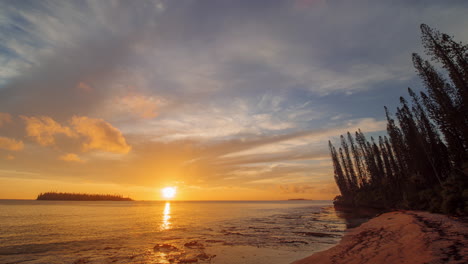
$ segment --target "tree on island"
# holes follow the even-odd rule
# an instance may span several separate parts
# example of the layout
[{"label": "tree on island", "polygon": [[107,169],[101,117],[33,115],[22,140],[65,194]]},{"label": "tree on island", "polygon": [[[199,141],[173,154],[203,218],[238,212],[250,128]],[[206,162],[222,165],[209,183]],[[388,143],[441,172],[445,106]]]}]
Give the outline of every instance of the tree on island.
[{"label": "tree on island", "polygon": [[53,192],[47,192],[45,193],[40,193],[37,198],[37,200],[51,200],[74,201],[134,201],[128,197],[124,197],[121,195],[99,194],[93,194],[75,193]]},{"label": "tree on island", "polygon": [[411,103],[402,97],[394,119],[385,106],[388,136],[368,140],[360,130],[356,132],[354,137],[348,132],[347,137],[341,136],[341,147],[337,150],[329,141],[329,146],[334,168],[334,177],[341,194],[335,198],[335,205],[339,206],[416,209],[451,214],[468,214],[468,46],[455,41],[449,36],[422,24],[422,42],[426,52],[432,62],[439,63],[447,73],[442,75],[430,62],[413,53],[413,63],[427,90],[418,94],[408,87]]}]

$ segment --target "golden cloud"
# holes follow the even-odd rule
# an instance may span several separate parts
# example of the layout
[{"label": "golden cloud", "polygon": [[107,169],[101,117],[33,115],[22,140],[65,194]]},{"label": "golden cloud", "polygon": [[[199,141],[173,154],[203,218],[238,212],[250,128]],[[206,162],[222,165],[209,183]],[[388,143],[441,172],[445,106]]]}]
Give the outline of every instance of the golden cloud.
[{"label": "golden cloud", "polygon": [[74,162],[85,162],[76,154],[72,153],[69,153],[65,154],[59,157],[60,160]]},{"label": "golden cloud", "polygon": [[13,139],[11,138],[4,137],[0,137],[0,148],[3,149],[14,151],[18,151],[23,149],[24,147],[24,145],[22,141]]},{"label": "golden cloud", "polygon": [[118,98],[118,103],[126,110],[139,117],[147,119],[153,118],[158,115],[156,111],[158,107],[163,102],[159,99],[156,99],[152,97],[149,97],[141,95],[136,94],[134,95],[128,95],[119,99]]},{"label": "golden cloud", "polygon": [[120,131],[109,123],[101,119],[97,119],[91,118],[84,116],[75,116],[70,120],[75,132],[87,138],[87,142],[83,143],[83,150],[85,151],[94,150],[92,149],[101,150],[117,153],[128,153],[131,148],[127,143],[124,137]]},{"label": "golden cloud", "polygon": [[77,89],[87,92],[91,92],[93,90],[91,86],[83,82],[79,82],[76,87],[77,87]]},{"label": "golden cloud", "polygon": [[20,116],[26,123],[26,131],[29,136],[34,138],[39,144],[44,146],[51,145],[55,144],[55,134],[63,134],[70,137],[76,136],[73,132],[69,127],[63,126],[58,123],[51,118],[46,116],[34,117]]},{"label": "golden cloud", "polygon": [[11,122],[11,115],[7,113],[1,113],[0,111],[0,126],[1,126],[6,123]]},{"label": "golden cloud", "polygon": [[[96,150],[101,150],[116,153],[128,153],[131,148],[128,144],[120,131],[107,122],[101,119],[90,118],[85,116],[74,116],[70,121],[71,126],[65,126],[60,124],[51,118],[46,116],[34,117],[20,116],[26,123],[26,129],[27,135],[34,138],[41,145],[46,146],[55,144],[55,135],[60,134],[73,138],[85,138],[85,141],[82,146],[83,151]],[[65,158],[67,161],[76,160],[77,156],[72,158],[72,155],[65,155],[60,158]]]}]

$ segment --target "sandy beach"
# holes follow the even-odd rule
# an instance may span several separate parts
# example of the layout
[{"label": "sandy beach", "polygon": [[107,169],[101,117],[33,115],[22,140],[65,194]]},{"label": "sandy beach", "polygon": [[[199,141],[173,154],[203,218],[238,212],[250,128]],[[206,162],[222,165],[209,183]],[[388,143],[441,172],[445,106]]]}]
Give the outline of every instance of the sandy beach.
[{"label": "sandy beach", "polygon": [[396,263],[421,264],[425,263],[429,264],[444,263],[456,264],[468,263],[468,224],[443,215],[412,211],[397,211],[383,214],[349,231],[338,245],[329,249],[294,262],[291,264],[373,264],[384,263],[389,264]]}]

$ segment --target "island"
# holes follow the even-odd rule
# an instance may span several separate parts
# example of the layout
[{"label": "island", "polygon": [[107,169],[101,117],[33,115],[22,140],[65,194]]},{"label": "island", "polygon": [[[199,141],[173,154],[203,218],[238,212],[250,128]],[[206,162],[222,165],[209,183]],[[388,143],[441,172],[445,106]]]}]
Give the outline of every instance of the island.
[{"label": "island", "polygon": [[124,197],[121,195],[99,194],[92,194],[76,193],[54,192],[47,192],[45,193],[41,193],[38,195],[36,200],[49,200],[72,201],[132,201],[134,200],[128,197]]}]

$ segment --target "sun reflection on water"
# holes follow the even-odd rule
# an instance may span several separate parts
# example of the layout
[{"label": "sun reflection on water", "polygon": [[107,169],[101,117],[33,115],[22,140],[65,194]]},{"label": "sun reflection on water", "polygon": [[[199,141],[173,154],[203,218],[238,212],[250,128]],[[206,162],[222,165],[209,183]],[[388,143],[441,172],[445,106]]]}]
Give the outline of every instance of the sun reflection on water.
[{"label": "sun reflection on water", "polygon": [[163,218],[161,226],[162,231],[163,230],[167,230],[171,228],[171,223],[170,221],[171,217],[170,212],[171,214],[171,207],[170,202],[166,202],[165,205],[165,207],[163,213]]}]

